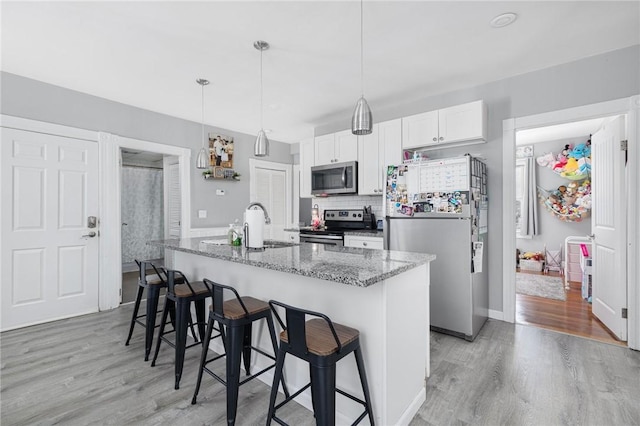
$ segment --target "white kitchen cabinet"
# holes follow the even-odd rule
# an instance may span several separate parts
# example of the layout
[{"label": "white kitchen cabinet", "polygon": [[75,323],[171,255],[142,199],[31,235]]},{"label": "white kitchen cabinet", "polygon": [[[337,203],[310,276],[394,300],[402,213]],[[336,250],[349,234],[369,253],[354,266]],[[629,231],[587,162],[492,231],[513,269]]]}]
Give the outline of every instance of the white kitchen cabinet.
[{"label": "white kitchen cabinet", "polygon": [[403,149],[415,148],[433,144],[437,144],[438,136],[438,111],[432,111],[424,113],[418,114],[402,118],[402,145]]},{"label": "white kitchen cabinet", "polygon": [[383,237],[371,237],[352,235],[345,234],[344,239],[344,247],[365,248],[383,250]]},{"label": "white kitchen cabinet", "polygon": [[315,138],[315,165],[322,165],[352,161],[356,161],[358,157],[358,147],[357,136],[352,134],[350,130],[346,130],[337,133],[320,136]]},{"label": "white kitchen cabinet", "polygon": [[401,119],[393,120],[374,124],[372,134],[358,137],[358,191],[359,195],[378,195],[383,194],[386,182],[386,176],[385,171],[387,165],[402,163],[402,126]]},{"label": "white kitchen cabinet", "polygon": [[435,145],[441,145],[472,141],[485,141],[487,136],[487,110],[483,100],[454,106],[447,108],[415,115],[403,118],[403,140],[402,145],[404,149],[427,147],[431,148]]},{"label": "white kitchen cabinet", "polygon": [[310,138],[300,142],[300,175],[299,196],[302,198],[312,198],[311,189],[311,167],[315,165],[315,156],[314,139]]},{"label": "white kitchen cabinet", "polygon": [[284,231],[284,238],[286,242],[294,243],[299,244],[300,242],[299,232],[295,231]]}]

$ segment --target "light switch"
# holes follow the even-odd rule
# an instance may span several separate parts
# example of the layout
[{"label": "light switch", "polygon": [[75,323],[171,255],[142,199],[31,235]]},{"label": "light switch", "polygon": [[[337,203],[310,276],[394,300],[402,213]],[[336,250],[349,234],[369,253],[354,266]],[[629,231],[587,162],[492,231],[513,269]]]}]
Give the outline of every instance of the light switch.
[{"label": "light switch", "polygon": [[207,218],[207,211],[205,210],[198,210],[198,218]]},{"label": "light switch", "polygon": [[223,196],[225,195],[225,191],[222,189],[216,189],[216,195],[219,196]]}]

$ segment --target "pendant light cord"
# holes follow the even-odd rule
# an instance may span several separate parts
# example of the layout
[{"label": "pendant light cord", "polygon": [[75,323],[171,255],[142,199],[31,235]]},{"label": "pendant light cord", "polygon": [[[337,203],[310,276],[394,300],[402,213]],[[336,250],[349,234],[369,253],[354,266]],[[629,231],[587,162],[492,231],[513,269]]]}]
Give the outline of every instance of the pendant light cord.
[{"label": "pendant light cord", "polygon": [[364,97],[364,82],[363,61],[363,0],[361,0],[360,8],[361,20],[361,96]]},{"label": "pendant light cord", "polygon": [[205,149],[204,130],[204,88],[205,84],[202,84],[202,97],[201,95],[202,107],[201,109],[202,111],[201,130],[202,134],[201,138],[202,142],[202,149]]},{"label": "pendant light cord", "polygon": [[261,118],[260,120],[261,130],[263,130],[263,53],[264,49],[262,47],[260,50],[260,110]]}]

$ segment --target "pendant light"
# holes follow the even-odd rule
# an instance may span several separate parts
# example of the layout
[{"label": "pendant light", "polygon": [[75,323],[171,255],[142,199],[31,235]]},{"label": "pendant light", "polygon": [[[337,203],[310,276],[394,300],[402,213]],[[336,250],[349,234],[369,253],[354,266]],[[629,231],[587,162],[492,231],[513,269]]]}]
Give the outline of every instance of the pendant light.
[{"label": "pendant light", "polygon": [[263,128],[263,55],[263,51],[269,49],[269,44],[265,41],[258,41],[254,42],[254,47],[260,51],[260,124],[261,128],[258,133],[254,148],[254,155],[258,157],[264,157],[269,155],[269,141]]},{"label": "pendant light", "polygon": [[205,79],[197,79],[196,81],[202,88],[202,119],[201,123],[202,131],[201,140],[202,146],[200,151],[197,156],[196,167],[199,169],[207,169],[209,166],[209,154],[207,149],[205,149],[205,143],[204,120],[204,86],[208,85],[209,81]]},{"label": "pendant light", "polygon": [[361,98],[357,101],[352,118],[352,133],[356,135],[367,135],[372,133],[372,112],[364,96],[364,84],[363,61],[363,0],[360,3],[361,45]]}]

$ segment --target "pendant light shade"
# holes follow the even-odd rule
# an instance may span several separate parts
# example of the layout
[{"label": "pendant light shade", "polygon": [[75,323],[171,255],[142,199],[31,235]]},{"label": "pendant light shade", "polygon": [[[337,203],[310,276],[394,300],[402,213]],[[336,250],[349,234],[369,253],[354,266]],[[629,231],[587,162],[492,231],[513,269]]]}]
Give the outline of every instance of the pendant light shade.
[{"label": "pendant light shade", "polygon": [[372,133],[373,123],[371,110],[364,96],[363,47],[363,0],[361,0],[360,8],[361,28],[361,47],[360,51],[361,55],[361,98],[357,101],[352,118],[352,133],[356,135],[368,135]]},{"label": "pendant light shade", "polygon": [[254,42],[254,47],[260,51],[260,124],[261,128],[257,136],[254,146],[254,155],[258,157],[264,157],[269,155],[269,141],[263,128],[263,71],[262,67],[263,59],[263,51],[269,49],[269,44],[265,41],[258,41]]},{"label": "pendant light shade", "polygon": [[254,147],[254,155],[260,157],[269,156],[269,142],[267,137],[265,131],[261,129],[258,134]]},{"label": "pendant light shade", "polygon": [[363,96],[357,101],[352,118],[352,133],[356,135],[367,135],[372,133],[372,128],[373,124],[372,119],[372,113],[370,108],[365,98]]},{"label": "pendant light shade", "polygon": [[202,88],[202,113],[201,128],[202,132],[201,137],[201,141],[202,147],[198,154],[196,162],[196,168],[201,169],[207,169],[209,166],[209,154],[205,147],[204,116],[204,86],[208,85],[209,81],[205,79],[197,79],[196,81]]}]

